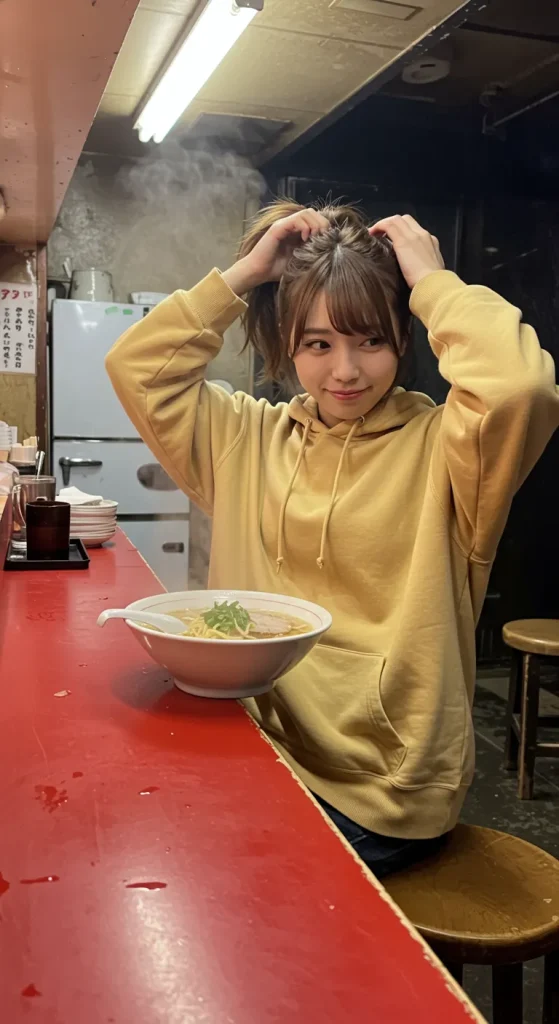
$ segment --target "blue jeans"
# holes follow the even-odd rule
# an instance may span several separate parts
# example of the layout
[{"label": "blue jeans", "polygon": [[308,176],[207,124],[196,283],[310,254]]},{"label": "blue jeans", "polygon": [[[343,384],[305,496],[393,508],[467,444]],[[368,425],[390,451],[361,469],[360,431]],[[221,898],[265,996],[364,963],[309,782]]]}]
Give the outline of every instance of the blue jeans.
[{"label": "blue jeans", "polygon": [[387,837],[365,829],[327,803],[327,802],[313,794],[323,809],[356,852],[377,878],[381,879],[395,872],[406,868],[436,853],[445,843],[449,834],[432,839],[399,839]]}]

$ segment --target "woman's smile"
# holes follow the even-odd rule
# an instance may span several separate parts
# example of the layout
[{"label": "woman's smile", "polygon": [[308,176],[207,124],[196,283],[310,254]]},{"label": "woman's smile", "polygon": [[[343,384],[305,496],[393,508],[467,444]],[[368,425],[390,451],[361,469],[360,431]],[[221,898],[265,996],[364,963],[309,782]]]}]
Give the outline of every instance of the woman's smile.
[{"label": "woman's smile", "polygon": [[349,402],[358,400],[370,389],[367,387],[362,389],[344,390],[325,389],[328,393],[338,401]]}]

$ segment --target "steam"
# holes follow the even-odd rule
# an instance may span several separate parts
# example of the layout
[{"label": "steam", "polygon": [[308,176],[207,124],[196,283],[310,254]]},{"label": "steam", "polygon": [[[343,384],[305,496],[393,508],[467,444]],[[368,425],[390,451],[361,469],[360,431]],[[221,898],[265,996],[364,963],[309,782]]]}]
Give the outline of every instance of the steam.
[{"label": "steam", "polygon": [[117,176],[116,184],[130,197],[161,213],[178,214],[180,220],[188,220],[188,211],[197,210],[199,217],[207,219],[209,230],[214,229],[229,212],[233,203],[236,207],[240,196],[250,201],[257,201],[263,192],[264,182],[261,176],[247,160],[232,152],[223,151],[207,145],[189,151],[176,141],[170,141],[149,152],[133,164],[122,168]]},{"label": "steam", "polygon": [[178,288],[190,288],[215,266],[225,270],[234,259],[246,216],[258,208],[265,189],[263,177],[247,160],[233,152],[204,144],[188,150],[176,140],[149,149],[139,160],[122,162],[113,157],[95,155],[82,158],[64,202],[57,225],[49,243],[49,272],[62,275],[62,261],[70,256],[74,270],[95,267],[112,272],[116,301],[128,301],[132,291],[170,292]]},{"label": "steam", "polygon": [[147,245],[163,261],[164,275],[168,283],[162,290],[191,286],[215,266],[224,269],[233,261],[247,211],[258,205],[263,191],[263,180],[258,172],[244,159],[231,152],[224,152],[208,147],[186,150],[177,142],[170,142],[154,150],[150,150],[144,158],[119,170],[115,184],[128,204],[132,203],[137,212],[134,225],[116,259],[125,258],[138,268],[145,256]]}]

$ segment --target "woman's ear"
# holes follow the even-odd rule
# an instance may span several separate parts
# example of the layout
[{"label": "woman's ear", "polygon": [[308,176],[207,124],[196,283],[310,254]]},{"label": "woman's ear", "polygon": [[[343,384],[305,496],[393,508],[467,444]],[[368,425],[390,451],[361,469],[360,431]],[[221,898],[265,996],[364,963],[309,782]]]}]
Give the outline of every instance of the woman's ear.
[{"label": "woman's ear", "polygon": [[399,336],[397,346],[400,357],[402,357],[407,353],[411,340],[411,330],[408,330]]}]

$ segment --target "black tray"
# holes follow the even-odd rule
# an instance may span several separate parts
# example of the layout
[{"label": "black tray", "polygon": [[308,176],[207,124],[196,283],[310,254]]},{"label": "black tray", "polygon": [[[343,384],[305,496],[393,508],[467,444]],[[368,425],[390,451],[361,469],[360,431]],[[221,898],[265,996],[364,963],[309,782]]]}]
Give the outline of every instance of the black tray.
[{"label": "black tray", "polygon": [[90,559],[83,543],[80,539],[70,539],[69,558],[60,560],[28,560],[25,553],[15,552],[10,548],[3,568],[8,571],[49,570],[61,571],[66,570],[81,570],[89,568]]}]

